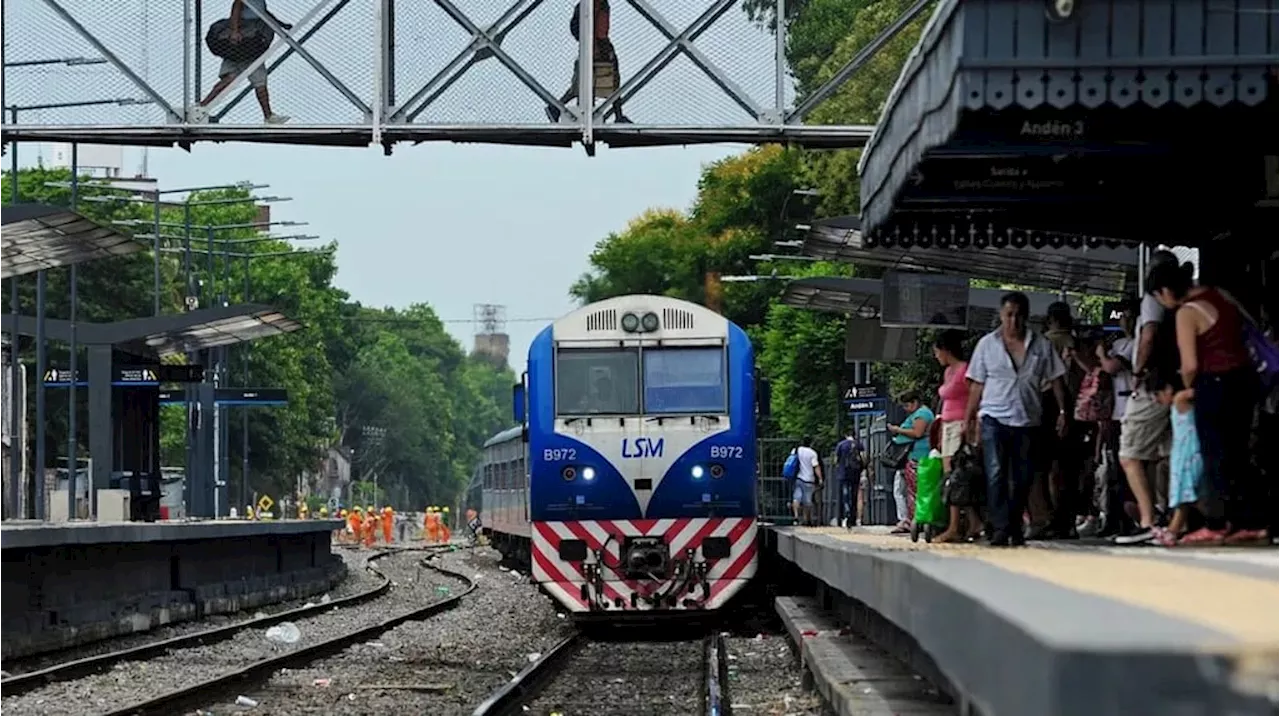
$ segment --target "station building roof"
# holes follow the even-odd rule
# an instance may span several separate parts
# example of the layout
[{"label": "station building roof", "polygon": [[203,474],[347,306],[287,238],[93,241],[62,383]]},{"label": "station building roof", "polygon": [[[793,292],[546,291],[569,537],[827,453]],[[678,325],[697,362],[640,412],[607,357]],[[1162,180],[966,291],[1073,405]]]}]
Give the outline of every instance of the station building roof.
[{"label": "station building roof", "polygon": [[1181,0],[1108,0],[1076,3],[1069,17],[1050,18],[1054,5],[1041,0],[941,0],[897,79],[859,163],[862,216],[869,234],[908,230],[914,225],[966,223],[979,229],[1053,231],[1107,238],[1192,245],[1212,240],[1224,216],[1256,206],[1268,197],[1266,157],[1276,155],[1276,80],[1280,39],[1268,24],[1280,8],[1279,0],[1258,0],[1217,8],[1188,10]]}]

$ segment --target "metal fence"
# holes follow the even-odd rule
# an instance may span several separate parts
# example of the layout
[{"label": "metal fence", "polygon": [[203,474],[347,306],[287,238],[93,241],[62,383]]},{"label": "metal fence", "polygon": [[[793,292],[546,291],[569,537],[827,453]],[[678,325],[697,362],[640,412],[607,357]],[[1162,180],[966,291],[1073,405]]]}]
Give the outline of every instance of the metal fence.
[{"label": "metal fence", "polygon": [[[864,523],[871,525],[893,525],[898,519],[893,497],[894,471],[881,466],[879,461],[888,439],[885,417],[856,416],[853,426],[857,436],[866,445],[868,452],[868,489],[865,495]],[[760,520],[777,524],[792,524],[791,499],[793,484],[782,476],[782,468],[788,455],[798,444],[798,438],[765,438],[758,441],[758,468],[757,509]],[[815,497],[819,523],[826,525],[838,524],[844,515],[840,503],[841,496],[838,480],[828,480],[826,485]],[[824,470],[833,470],[836,463],[833,448],[822,453]],[[849,497],[850,508],[854,507],[855,495]]]}]

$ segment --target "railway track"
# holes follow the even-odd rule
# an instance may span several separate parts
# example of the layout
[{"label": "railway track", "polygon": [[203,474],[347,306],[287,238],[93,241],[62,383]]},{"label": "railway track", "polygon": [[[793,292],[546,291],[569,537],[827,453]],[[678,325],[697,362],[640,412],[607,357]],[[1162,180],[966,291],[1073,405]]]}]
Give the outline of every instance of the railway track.
[{"label": "railway track", "polygon": [[697,640],[671,641],[619,641],[591,639],[578,632],[558,643],[475,709],[471,716],[509,716],[520,713],[571,716],[644,713],[650,716],[702,713],[708,716],[732,716],[727,692],[727,655],[723,637],[717,632]]},{"label": "railway track", "polygon": [[[108,712],[102,716],[147,716],[180,713],[220,699],[243,688],[244,684],[268,678],[275,672],[283,668],[292,668],[338,652],[348,647],[371,639],[403,623],[424,619],[457,606],[463,598],[477,587],[468,576],[430,564],[432,557],[446,550],[428,550],[428,555],[420,562],[423,566],[462,581],[467,585],[462,591],[419,608],[396,615],[366,627],[277,656],[260,660],[235,670],[222,673],[203,681],[150,699]],[[388,550],[393,553],[413,550]]]},{"label": "railway track", "polygon": [[371,556],[365,568],[378,578],[378,584],[371,589],[321,604],[315,604],[166,639],[160,639],[137,646],[97,655],[70,660],[50,666],[17,674],[0,680],[0,690],[7,696],[18,695],[51,683],[79,678],[106,670],[120,662],[144,660],[173,649],[212,644],[228,639],[246,629],[266,628],[276,624],[317,614],[330,609],[353,606],[370,600],[386,593],[391,587],[390,581],[373,566],[374,562],[400,551],[392,549],[382,551]]}]

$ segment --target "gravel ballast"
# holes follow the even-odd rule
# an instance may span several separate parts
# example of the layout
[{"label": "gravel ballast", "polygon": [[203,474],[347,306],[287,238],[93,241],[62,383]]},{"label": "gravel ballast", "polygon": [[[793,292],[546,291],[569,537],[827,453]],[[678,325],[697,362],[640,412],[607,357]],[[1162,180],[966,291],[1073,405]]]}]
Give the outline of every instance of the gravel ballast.
[{"label": "gravel ballast", "polygon": [[[82,659],[93,657],[251,620],[318,603],[326,595],[317,595],[306,599],[291,600],[231,614],[211,615],[202,619],[180,622],[125,636],[99,641],[70,649],[28,658],[11,660],[2,667],[8,675],[19,675]],[[381,581],[363,567],[376,552],[337,549],[333,552],[342,558],[347,568],[346,578],[326,594],[333,601],[376,588]]]},{"label": "gravel ballast", "polygon": [[498,567],[499,554],[487,548],[446,553],[435,563],[476,579],[478,588],[455,608],[419,622],[405,623],[376,638],[300,669],[277,672],[268,684],[248,688],[244,695],[258,704],[254,707],[236,706],[233,699],[205,706],[202,713],[216,715],[248,713],[258,716],[401,714],[468,714],[491,693],[571,631],[568,619],[528,581],[527,575]]},{"label": "gravel ballast", "polygon": [[266,629],[248,629],[227,640],[213,644],[175,650],[162,656],[139,662],[124,662],[105,672],[70,681],[55,683],[3,700],[2,707],[6,716],[20,716],[24,714],[91,716],[152,698],[173,690],[200,682],[259,660],[279,655],[385,619],[444,597],[437,588],[453,591],[464,587],[460,581],[420,566],[422,552],[403,552],[379,559],[375,566],[392,581],[392,589],[384,595],[354,606],[334,608],[293,622],[301,633],[300,639],[292,644],[279,643],[266,638]]},{"label": "gravel ballast", "polygon": [[727,691],[735,716],[820,716],[823,712],[823,706],[816,692],[802,688],[802,671],[787,637],[779,634],[760,634],[753,638],[728,636],[725,640],[729,673]]},{"label": "gravel ballast", "polygon": [[558,676],[535,698],[525,704],[527,714],[557,713],[566,716],[687,716],[702,713],[705,688],[704,643],[702,639],[678,642],[636,642],[590,641],[564,665]]}]

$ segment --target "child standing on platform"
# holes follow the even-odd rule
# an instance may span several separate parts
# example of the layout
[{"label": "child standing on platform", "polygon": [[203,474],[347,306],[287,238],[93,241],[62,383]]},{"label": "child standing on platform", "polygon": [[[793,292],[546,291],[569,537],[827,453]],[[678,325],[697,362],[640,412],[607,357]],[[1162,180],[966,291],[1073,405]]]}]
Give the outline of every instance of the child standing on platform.
[{"label": "child standing on platform", "polygon": [[1170,413],[1173,437],[1173,444],[1170,459],[1169,507],[1173,514],[1168,527],[1157,531],[1156,543],[1166,546],[1173,546],[1189,529],[1188,524],[1201,493],[1204,476],[1204,465],[1195,421],[1194,406],[1194,389],[1184,387],[1179,375],[1154,377],[1152,391],[1162,405],[1171,406]]}]

